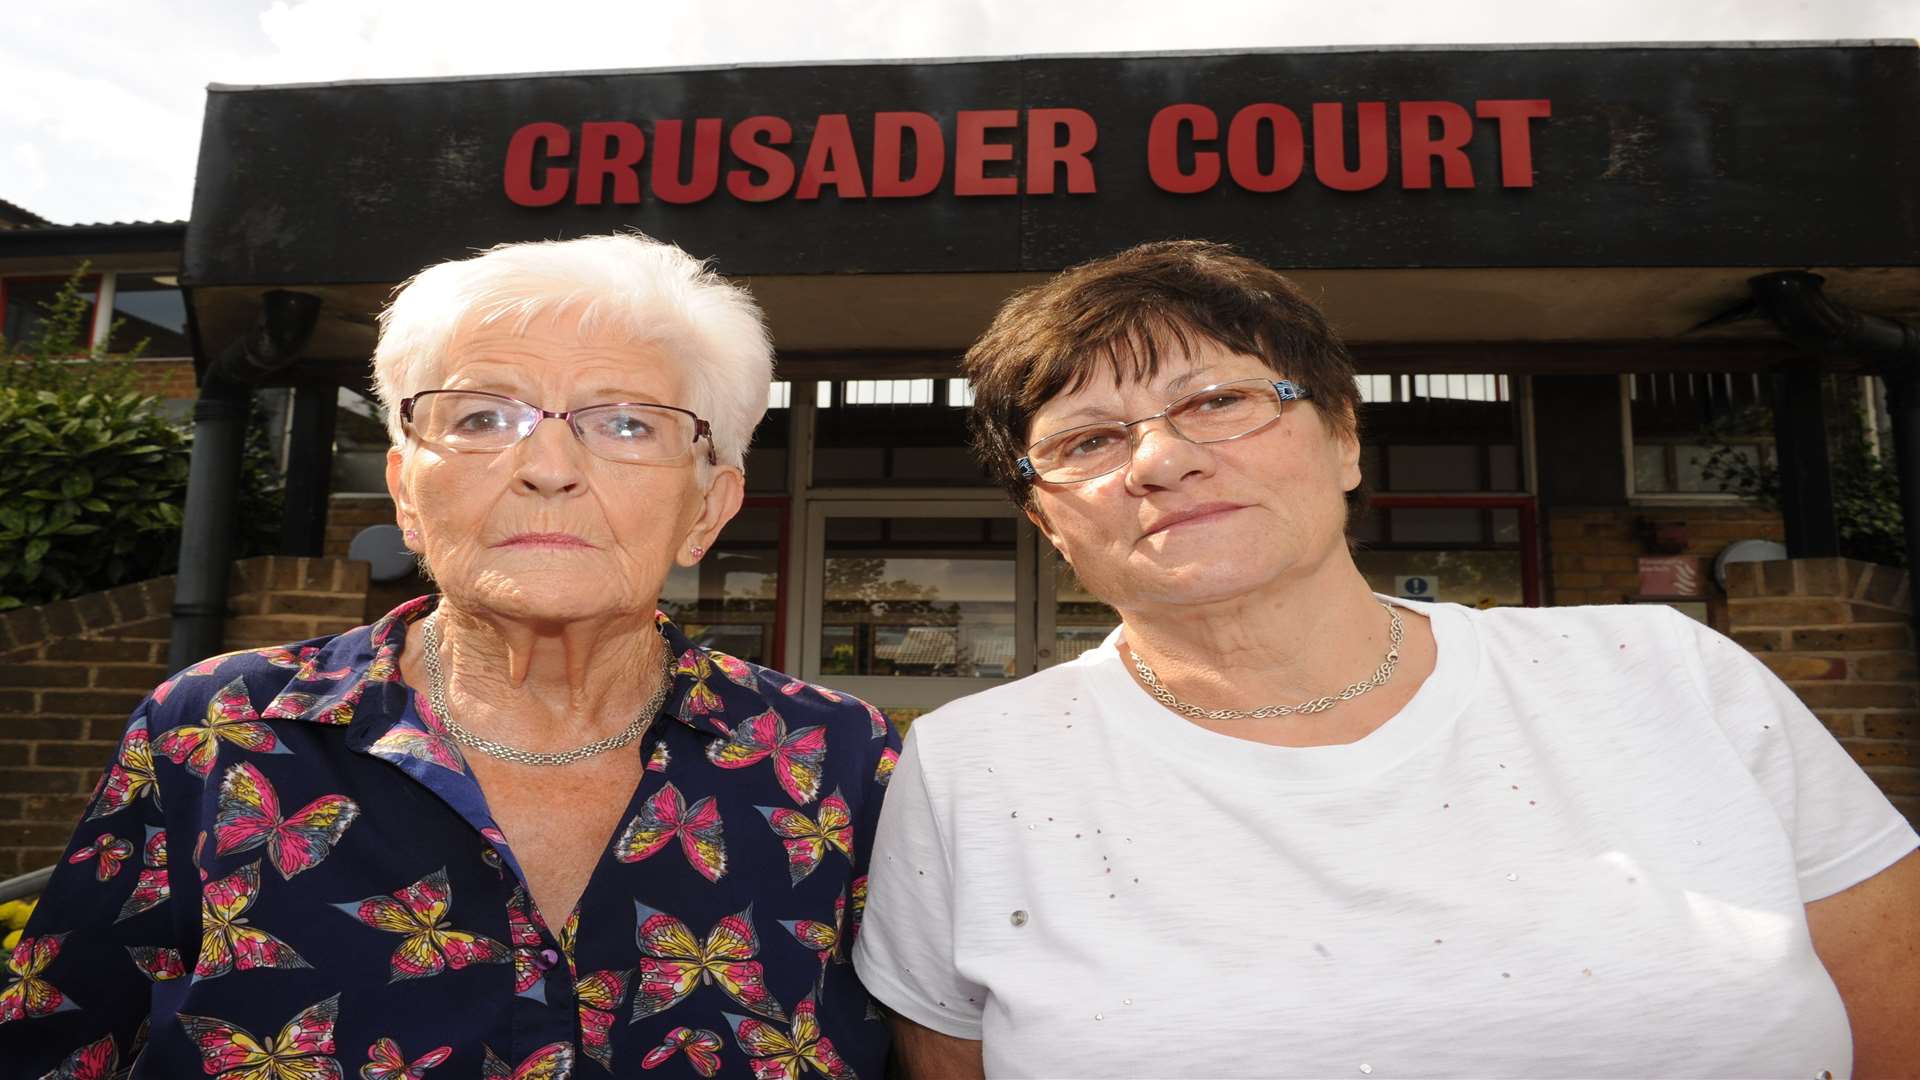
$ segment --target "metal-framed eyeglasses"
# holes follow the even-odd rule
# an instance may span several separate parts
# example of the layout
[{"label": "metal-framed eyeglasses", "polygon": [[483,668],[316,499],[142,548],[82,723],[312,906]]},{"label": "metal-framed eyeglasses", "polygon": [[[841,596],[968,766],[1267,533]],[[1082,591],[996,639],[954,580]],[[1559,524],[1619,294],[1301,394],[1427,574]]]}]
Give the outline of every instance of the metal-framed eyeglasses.
[{"label": "metal-framed eyeglasses", "polygon": [[700,440],[706,439],[708,464],[718,463],[709,422],[686,409],[661,404],[626,402],[599,404],[566,411],[553,411],[504,395],[481,391],[437,390],[418,393],[400,402],[401,420],[421,442],[456,453],[495,453],[509,450],[533,433],[544,419],[562,420],[591,454],[609,461],[636,464],[665,464],[683,460]]},{"label": "metal-framed eyeglasses", "polygon": [[1015,465],[1023,479],[1065,485],[1090,480],[1119,470],[1132,458],[1140,425],[1164,418],[1170,431],[1184,440],[1198,444],[1224,442],[1254,434],[1278,420],[1288,402],[1311,399],[1312,392],[1287,380],[1249,379],[1210,385],[1177,398],[1156,414],[1131,421],[1110,421],[1079,426],[1056,432],[1032,444]]}]

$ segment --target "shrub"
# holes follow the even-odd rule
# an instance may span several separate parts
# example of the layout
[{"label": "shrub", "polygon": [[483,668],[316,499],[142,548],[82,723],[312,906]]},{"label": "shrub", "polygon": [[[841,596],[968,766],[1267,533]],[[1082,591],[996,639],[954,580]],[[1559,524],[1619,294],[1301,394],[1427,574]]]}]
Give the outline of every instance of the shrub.
[{"label": "shrub", "polygon": [[[133,393],[129,357],[82,349],[88,306],[79,289],[84,267],[45,308],[46,320],[0,362],[0,609],[44,603],[172,572],[176,567],[191,448],[191,433],[157,412],[157,399]],[[252,422],[245,447],[234,552],[239,557],[270,550],[277,539],[284,490],[261,424]]]}]

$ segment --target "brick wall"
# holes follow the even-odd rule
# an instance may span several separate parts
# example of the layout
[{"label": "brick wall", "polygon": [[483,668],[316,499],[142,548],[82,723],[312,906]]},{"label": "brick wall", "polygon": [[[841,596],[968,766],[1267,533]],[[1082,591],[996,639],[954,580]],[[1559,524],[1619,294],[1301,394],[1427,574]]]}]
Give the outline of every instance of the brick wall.
[{"label": "brick wall", "polygon": [[1903,570],[1835,558],[1737,564],[1728,566],[1728,609],[1731,636],[1750,650],[1795,691],[1910,820],[1920,823],[1920,668],[1916,667],[1908,577]]},{"label": "brick wall", "polygon": [[396,513],[393,501],[389,497],[364,495],[336,495],[330,499],[323,551],[326,556],[344,558],[354,536],[367,527],[383,524],[392,525],[396,523]]},{"label": "brick wall", "polygon": [[192,360],[139,360],[133,364],[134,388],[138,393],[171,399],[190,400],[197,398],[197,384]]},{"label": "brick wall", "polygon": [[1650,553],[1640,533],[1641,521],[1683,524],[1688,542],[1683,554],[1712,558],[1734,540],[1754,538],[1780,540],[1785,536],[1780,514],[1746,506],[1717,507],[1638,507],[1623,509],[1554,512],[1550,515],[1547,546],[1551,568],[1549,602],[1556,605],[1619,603],[1639,592],[1637,557]]},{"label": "brick wall", "polygon": [[[174,578],[166,577],[0,616],[0,878],[42,867],[58,858],[100,773],[111,756],[133,709],[165,676]],[[367,566],[342,560],[262,557],[234,565],[224,648],[231,650],[294,641],[337,632],[366,622]]]}]

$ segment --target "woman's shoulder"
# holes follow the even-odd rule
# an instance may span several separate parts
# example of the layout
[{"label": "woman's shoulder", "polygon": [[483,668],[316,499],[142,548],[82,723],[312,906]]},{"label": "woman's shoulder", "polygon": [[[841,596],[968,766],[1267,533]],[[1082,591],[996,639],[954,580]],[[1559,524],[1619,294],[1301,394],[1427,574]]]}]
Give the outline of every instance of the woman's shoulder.
[{"label": "woman's shoulder", "polygon": [[412,601],[371,624],[312,639],[233,651],[205,659],[173,674],[150,694],[141,707],[151,736],[178,727],[202,727],[210,724],[297,721],[337,726],[350,723],[369,686],[395,680],[407,622],[420,613],[421,601]]},{"label": "woman's shoulder", "polygon": [[761,714],[772,712],[790,732],[803,727],[819,726],[825,730],[829,747],[846,744],[857,734],[863,739],[887,737],[893,728],[882,710],[856,696],[807,681],[766,666],[737,658],[724,652],[696,645],[682,654],[678,673],[693,676],[696,684],[688,697],[698,697],[716,674],[733,685],[757,695]]}]

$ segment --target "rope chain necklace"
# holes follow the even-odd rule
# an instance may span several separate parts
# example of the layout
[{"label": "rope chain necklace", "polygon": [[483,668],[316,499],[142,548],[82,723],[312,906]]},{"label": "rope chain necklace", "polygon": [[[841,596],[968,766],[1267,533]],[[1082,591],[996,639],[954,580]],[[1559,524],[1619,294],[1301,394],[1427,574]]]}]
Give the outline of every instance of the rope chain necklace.
[{"label": "rope chain necklace", "polygon": [[1129,647],[1128,652],[1142,681],[1156,699],[1169,708],[1183,715],[1217,721],[1317,714],[1382,686],[1391,678],[1399,661],[1404,629],[1401,618],[1393,606],[1382,603],[1390,619],[1388,651],[1371,678],[1351,685],[1333,695],[1322,696],[1294,705],[1269,705],[1250,710],[1223,709],[1209,710],[1179,700],[1163,685],[1149,666]]},{"label": "rope chain necklace", "polygon": [[671,648],[663,648],[665,660],[659,685],[649,701],[627,726],[620,731],[579,747],[559,752],[531,751],[490,740],[468,731],[452,717],[446,698],[446,682],[439,660],[440,640],[437,611],[424,620],[423,637],[425,652],[424,662],[429,676],[429,700],[441,723],[457,742],[487,755],[519,764],[539,766],[564,766],[630,744],[646,730],[662,706],[673,683],[673,657]]}]

